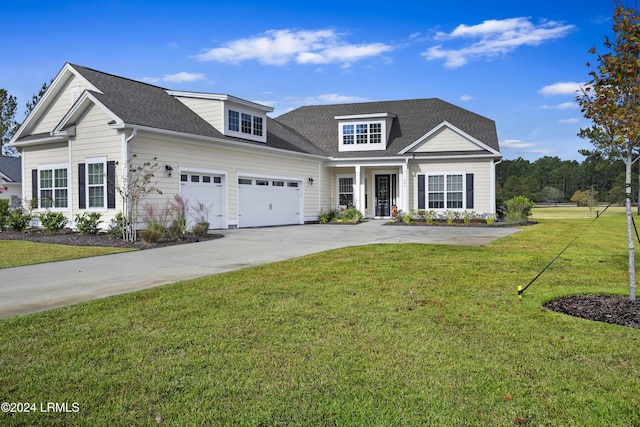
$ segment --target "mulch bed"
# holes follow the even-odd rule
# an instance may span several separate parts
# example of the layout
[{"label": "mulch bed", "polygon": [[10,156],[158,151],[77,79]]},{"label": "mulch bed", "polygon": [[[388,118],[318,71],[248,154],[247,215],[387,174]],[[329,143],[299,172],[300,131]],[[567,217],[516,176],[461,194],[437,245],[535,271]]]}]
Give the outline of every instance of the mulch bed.
[{"label": "mulch bed", "polygon": [[575,295],[561,298],[547,303],[544,305],[547,309],[565,314],[590,320],[625,326],[635,328],[640,328],[640,300],[633,302],[629,300],[628,296],[598,295]]},{"label": "mulch bed", "polygon": [[196,237],[187,235],[178,240],[165,239],[153,244],[148,244],[141,241],[133,242],[127,242],[108,233],[102,232],[95,235],[81,234],[72,230],[67,229],[54,233],[47,233],[39,229],[26,232],[19,232],[8,230],[0,232],[0,240],[19,240],[35,242],[79,246],[97,246],[116,247],[140,249],[149,249],[191,243],[216,239],[223,237],[221,234],[210,234]]}]

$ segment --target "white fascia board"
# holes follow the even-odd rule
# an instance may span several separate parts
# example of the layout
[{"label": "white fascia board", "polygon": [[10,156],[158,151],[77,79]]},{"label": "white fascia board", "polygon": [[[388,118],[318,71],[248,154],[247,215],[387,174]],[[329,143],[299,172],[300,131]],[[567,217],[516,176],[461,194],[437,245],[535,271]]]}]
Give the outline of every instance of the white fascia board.
[{"label": "white fascia board", "polygon": [[10,141],[11,144],[21,138],[25,130],[29,128],[29,124],[41,115],[41,110],[46,109],[51,101],[60,90],[67,80],[71,78],[71,74],[80,79],[90,88],[95,91],[101,93],[101,92],[73,68],[69,63],[66,63],[54,79],[28,116],[21,125],[17,132]]},{"label": "white fascia board", "polygon": [[411,159],[410,155],[401,157],[381,157],[359,158],[338,159],[334,158],[330,158],[326,165],[332,167],[343,167],[364,166],[369,167],[376,166],[374,167],[389,166],[400,166],[406,163],[407,159]]},{"label": "white fascia board", "polygon": [[177,97],[181,97],[202,99],[224,101],[228,101],[251,108],[260,110],[266,112],[273,112],[274,108],[239,98],[230,95],[209,93],[193,92],[182,91],[166,90],[167,94]]},{"label": "white fascia board", "polygon": [[350,120],[359,119],[382,118],[396,118],[398,115],[391,113],[371,113],[367,114],[344,115],[340,116],[334,116],[334,119],[339,120]]},{"label": "white fascia board", "polygon": [[453,160],[476,159],[501,159],[502,155],[499,153],[495,154],[476,154],[470,155],[466,154],[456,155],[451,155],[415,156],[409,158],[412,160]]},{"label": "white fascia board", "polygon": [[22,147],[35,146],[37,145],[55,142],[66,142],[68,138],[61,136],[57,136],[48,136],[41,138],[20,142],[13,142],[7,145],[10,146],[19,148]]},{"label": "white fascia board", "polygon": [[71,108],[65,115],[54,129],[53,134],[66,134],[68,133],[62,130],[69,125],[74,123],[83,112],[87,109],[89,105],[93,104],[97,106],[116,123],[122,123],[121,119],[107,108],[99,101],[95,97],[93,94],[85,90]]},{"label": "white fascia board", "polygon": [[493,155],[502,156],[499,152],[488,146],[479,140],[472,136],[446,121],[444,121],[437,126],[401,151],[399,154],[405,154],[442,129],[446,127],[479,147],[492,153]]},{"label": "white fascia board", "polygon": [[253,149],[273,152],[297,157],[310,158],[318,160],[327,160],[327,157],[319,155],[285,150],[266,146],[261,143],[251,144],[220,138],[202,136],[173,131],[124,123],[116,123],[109,126],[115,129],[132,129],[164,135],[168,137],[181,138],[204,142],[213,142],[225,144],[237,147],[241,147],[247,149]]}]

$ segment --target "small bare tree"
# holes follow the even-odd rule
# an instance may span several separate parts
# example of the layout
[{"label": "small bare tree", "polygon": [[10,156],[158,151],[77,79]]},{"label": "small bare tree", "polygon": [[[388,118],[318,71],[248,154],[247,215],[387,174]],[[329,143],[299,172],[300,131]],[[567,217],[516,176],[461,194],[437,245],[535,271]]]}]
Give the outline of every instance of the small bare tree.
[{"label": "small bare tree", "polygon": [[159,166],[157,162],[157,157],[153,159],[134,166],[131,161],[127,162],[129,166],[124,174],[120,178],[116,177],[114,184],[115,189],[122,201],[122,214],[123,219],[122,228],[122,234],[123,240],[132,242],[137,240],[138,209],[141,201],[147,198],[152,193],[162,194],[161,190],[157,187],[154,180],[155,174]]}]

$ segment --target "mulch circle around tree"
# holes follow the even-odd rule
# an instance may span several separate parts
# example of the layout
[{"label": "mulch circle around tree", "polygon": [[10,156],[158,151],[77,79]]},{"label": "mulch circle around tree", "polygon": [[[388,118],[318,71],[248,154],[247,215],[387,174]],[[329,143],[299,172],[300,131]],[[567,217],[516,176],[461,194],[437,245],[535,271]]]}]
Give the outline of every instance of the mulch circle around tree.
[{"label": "mulch circle around tree", "polygon": [[39,229],[26,232],[19,232],[10,230],[0,231],[0,240],[19,240],[35,242],[79,246],[97,246],[116,247],[140,249],[149,249],[176,245],[193,243],[221,238],[224,236],[217,234],[208,234],[196,237],[191,235],[187,235],[182,238],[177,240],[165,239],[153,244],[145,243],[141,241],[133,242],[127,242],[108,233],[103,232],[93,235],[87,234],[83,234],[67,229],[53,233],[47,233]]},{"label": "mulch circle around tree", "polygon": [[635,328],[640,328],[640,301],[632,302],[627,296],[605,295],[577,295],[573,296],[569,296],[548,302],[544,305],[547,309],[580,318]]}]

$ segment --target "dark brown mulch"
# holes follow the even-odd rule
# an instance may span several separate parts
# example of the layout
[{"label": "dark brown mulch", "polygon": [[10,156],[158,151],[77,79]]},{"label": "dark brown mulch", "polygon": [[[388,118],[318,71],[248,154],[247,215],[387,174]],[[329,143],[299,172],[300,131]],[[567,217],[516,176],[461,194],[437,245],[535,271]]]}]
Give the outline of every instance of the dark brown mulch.
[{"label": "dark brown mulch", "polygon": [[117,247],[141,249],[149,249],[184,244],[216,239],[223,237],[221,234],[209,234],[202,236],[196,237],[188,235],[178,240],[165,239],[153,244],[148,244],[141,241],[133,242],[127,242],[108,233],[99,233],[95,235],[86,235],[67,229],[54,233],[47,233],[40,229],[27,232],[19,232],[8,230],[0,232],[0,240],[20,240],[36,242],[80,246],[98,246]]},{"label": "dark brown mulch", "polygon": [[595,321],[603,322],[636,328],[640,328],[640,301],[631,302],[627,296],[599,295],[576,295],[561,298],[547,303],[543,306],[551,310],[573,316]]}]

